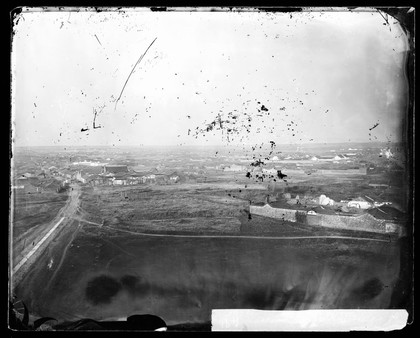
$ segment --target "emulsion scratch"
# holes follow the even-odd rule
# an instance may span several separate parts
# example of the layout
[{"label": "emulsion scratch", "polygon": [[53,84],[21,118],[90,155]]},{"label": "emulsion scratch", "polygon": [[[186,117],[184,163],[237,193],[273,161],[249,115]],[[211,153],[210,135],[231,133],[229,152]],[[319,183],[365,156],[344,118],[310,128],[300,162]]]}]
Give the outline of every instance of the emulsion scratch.
[{"label": "emulsion scratch", "polygon": [[157,37],[150,43],[145,52],[141,55],[132,69],[126,80],[122,89],[116,101],[114,111],[116,108],[117,104],[121,97],[128,82],[136,67],[141,61],[155,41],[156,41]]},{"label": "emulsion scratch", "polygon": [[388,26],[390,31],[391,31],[391,25],[389,23],[388,18],[388,14],[385,13],[385,16],[383,15],[379,9],[377,10],[378,12],[382,17],[385,21],[386,22],[382,24],[385,25],[387,25]]},{"label": "emulsion scratch", "polygon": [[[96,126],[95,121],[96,123],[96,118],[98,113],[95,108],[93,108],[94,116],[93,123],[93,127],[94,129],[101,128],[100,124],[99,126]],[[102,110],[105,108],[103,107],[102,107],[99,113],[103,111]]]},{"label": "emulsion scratch", "polygon": [[375,128],[379,125],[379,123],[375,123],[373,127],[369,128],[369,131],[373,130]]},{"label": "emulsion scratch", "polygon": [[94,35],[99,44],[102,46],[102,45],[99,39],[95,33]]}]

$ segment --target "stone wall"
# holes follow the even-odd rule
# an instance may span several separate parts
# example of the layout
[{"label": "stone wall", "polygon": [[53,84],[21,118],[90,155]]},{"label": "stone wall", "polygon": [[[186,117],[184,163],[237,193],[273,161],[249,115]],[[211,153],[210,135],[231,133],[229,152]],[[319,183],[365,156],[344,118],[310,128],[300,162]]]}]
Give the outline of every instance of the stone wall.
[{"label": "stone wall", "polygon": [[270,205],[266,204],[263,206],[255,206],[251,205],[250,208],[250,213],[255,215],[259,215],[273,218],[280,219],[293,222],[296,222],[296,210],[288,209],[276,208],[272,208]]},{"label": "stone wall", "polygon": [[306,211],[298,210],[296,212],[296,221],[303,224],[307,224],[307,216],[308,216]]},{"label": "stone wall", "polygon": [[365,214],[358,216],[350,216],[332,215],[328,215],[323,214],[319,215],[320,225],[321,226],[340,229],[344,229],[365,231],[374,232],[385,233],[386,231],[385,223],[383,220],[379,220],[370,215]]},{"label": "stone wall", "polygon": [[321,226],[321,219],[320,215],[307,215],[307,223],[308,225],[317,226]]},{"label": "stone wall", "polygon": [[303,223],[314,226],[319,226],[338,229],[343,229],[364,231],[380,233],[399,233],[401,230],[399,225],[389,222],[377,219],[369,214],[364,214],[356,216],[334,215],[319,214],[315,215],[308,215],[303,211],[279,208],[274,208],[267,204],[263,206],[250,205],[250,212],[252,214],[279,219],[287,221]]}]

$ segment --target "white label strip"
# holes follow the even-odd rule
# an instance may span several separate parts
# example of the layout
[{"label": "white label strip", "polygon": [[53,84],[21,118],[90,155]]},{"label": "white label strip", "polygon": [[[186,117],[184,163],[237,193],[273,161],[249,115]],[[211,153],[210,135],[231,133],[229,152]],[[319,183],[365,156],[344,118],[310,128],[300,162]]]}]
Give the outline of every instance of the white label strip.
[{"label": "white label strip", "polygon": [[405,310],[391,310],[387,309],[381,310],[310,310],[292,311],[288,310],[274,311],[243,309],[225,309],[221,310],[212,310],[212,331],[323,331],[345,332],[352,331],[386,331],[399,330],[405,327],[408,319],[408,312]]},{"label": "white label strip", "polygon": [[52,233],[59,225],[62,222],[64,218],[63,216],[54,226],[34,247],[15,267],[12,271],[13,274],[17,272],[28,260],[38,249],[42,244]]}]

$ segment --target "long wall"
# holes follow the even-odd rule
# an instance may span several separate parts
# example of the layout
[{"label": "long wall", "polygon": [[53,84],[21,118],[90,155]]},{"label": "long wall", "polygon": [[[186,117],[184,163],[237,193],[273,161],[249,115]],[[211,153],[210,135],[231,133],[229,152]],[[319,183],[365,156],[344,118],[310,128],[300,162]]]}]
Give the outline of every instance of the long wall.
[{"label": "long wall", "polygon": [[320,221],[319,225],[326,227],[342,229],[358,230],[362,231],[377,232],[382,233],[386,232],[385,221],[377,219],[370,215],[365,214],[358,216],[347,216],[333,215],[329,215],[321,214],[320,217]]},{"label": "long wall", "polygon": [[308,215],[304,212],[290,209],[274,208],[267,204],[263,206],[250,206],[250,212],[251,214],[264,216],[293,222],[297,222],[315,226],[321,226],[330,228],[356,230],[381,233],[400,232],[402,228],[397,224],[387,221],[377,219],[369,214],[365,214],[357,216],[333,215],[320,214],[314,215]]},{"label": "long wall", "polygon": [[293,222],[296,222],[296,210],[277,208],[273,208],[269,205],[267,204],[263,206],[255,206],[251,205],[250,208],[250,213],[252,214],[264,216],[274,218],[280,219]]}]

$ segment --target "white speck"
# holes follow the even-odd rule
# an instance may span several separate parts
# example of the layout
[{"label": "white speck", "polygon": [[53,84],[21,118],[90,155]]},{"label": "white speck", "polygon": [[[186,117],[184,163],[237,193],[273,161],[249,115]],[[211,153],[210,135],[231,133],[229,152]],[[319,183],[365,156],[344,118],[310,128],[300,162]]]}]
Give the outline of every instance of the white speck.
[{"label": "white speck", "polygon": [[47,266],[48,266],[48,269],[52,269],[51,268],[53,264],[53,258],[51,258],[51,259]]}]

